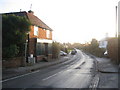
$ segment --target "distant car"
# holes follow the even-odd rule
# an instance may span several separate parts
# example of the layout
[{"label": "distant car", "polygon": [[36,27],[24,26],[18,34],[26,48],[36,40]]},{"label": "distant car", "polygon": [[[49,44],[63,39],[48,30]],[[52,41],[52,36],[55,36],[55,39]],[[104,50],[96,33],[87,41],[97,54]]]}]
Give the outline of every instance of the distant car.
[{"label": "distant car", "polygon": [[73,55],[74,55],[78,52],[76,50],[72,50],[71,53]]},{"label": "distant car", "polygon": [[67,53],[63,52],[65,51],[60,51],[60,56],[67,56]]}]

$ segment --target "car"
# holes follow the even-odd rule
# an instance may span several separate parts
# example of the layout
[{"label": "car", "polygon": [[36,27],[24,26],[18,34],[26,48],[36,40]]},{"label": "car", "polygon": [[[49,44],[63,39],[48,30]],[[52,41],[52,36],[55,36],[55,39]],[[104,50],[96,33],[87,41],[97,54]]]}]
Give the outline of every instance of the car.
[{"label": "car", "polygon": [[78,52],[76,50],[72,50],[71,53],[73,55],[74,55]]},{"label": "car", "polygon": [[67,56],[67,53],[63,52],[65,51],[60,51],[60,56]]}]

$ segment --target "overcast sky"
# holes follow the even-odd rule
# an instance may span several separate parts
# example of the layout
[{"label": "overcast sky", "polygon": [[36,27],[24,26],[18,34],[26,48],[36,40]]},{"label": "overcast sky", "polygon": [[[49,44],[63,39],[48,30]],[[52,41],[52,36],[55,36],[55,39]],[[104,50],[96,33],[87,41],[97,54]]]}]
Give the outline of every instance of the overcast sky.
[{"label": "overcast sky", "polygon": [[32,10],[34,11],[34,15],[38,16],[39,18],[51,28],[53,29],[53,40],[55,40],[61,42],[78,42],[83,43],[91,41],[92,38],[97,38],[95,39],[99,40],[105,37],[106,33],[108,33],[108,36],[112,37],[115,36],[115,31],[116,27],[115,22],[116,17],[115,16],[115,7],[117,4],[119,0],[0,0],[0,13],[13,12],[19,12],[21,8],[22,11],[26,11],[30,10],[31,3],[32,5],[31,11]]}]

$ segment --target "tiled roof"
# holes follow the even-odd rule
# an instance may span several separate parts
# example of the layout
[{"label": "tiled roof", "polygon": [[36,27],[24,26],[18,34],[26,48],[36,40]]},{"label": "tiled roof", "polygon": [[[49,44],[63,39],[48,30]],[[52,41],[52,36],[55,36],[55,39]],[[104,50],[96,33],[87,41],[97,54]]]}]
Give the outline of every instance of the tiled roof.
[{"label": "tiled roof", "polygon": [[31,24],[38,26],[42,28],[48,29],[49,30],[53,30],[49,27],[42,21],[36,16],[30,13],[27,13],[28,19],[30,20]]},{"label": "tiled roof", "polygon": [[14,14],[19,16],[23,16],[27,17],[30,21],[32,25],[35,25],[44,29],[51,30],[51,31],[53,30],[49,27],[41,20],[36,16],[34,14],[24,11],[22,12],[16,12],[6,13],[4,13],[8,15],[9,14]]}]

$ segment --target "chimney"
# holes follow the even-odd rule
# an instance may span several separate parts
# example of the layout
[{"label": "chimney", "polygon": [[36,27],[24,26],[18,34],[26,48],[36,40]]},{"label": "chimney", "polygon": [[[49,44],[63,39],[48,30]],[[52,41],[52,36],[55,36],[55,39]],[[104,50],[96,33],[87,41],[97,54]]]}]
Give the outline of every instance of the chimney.
[{"label": "chimney", "polygon": [[29,9],[28,13],[34,14],[34,12],[30,10]]}]

